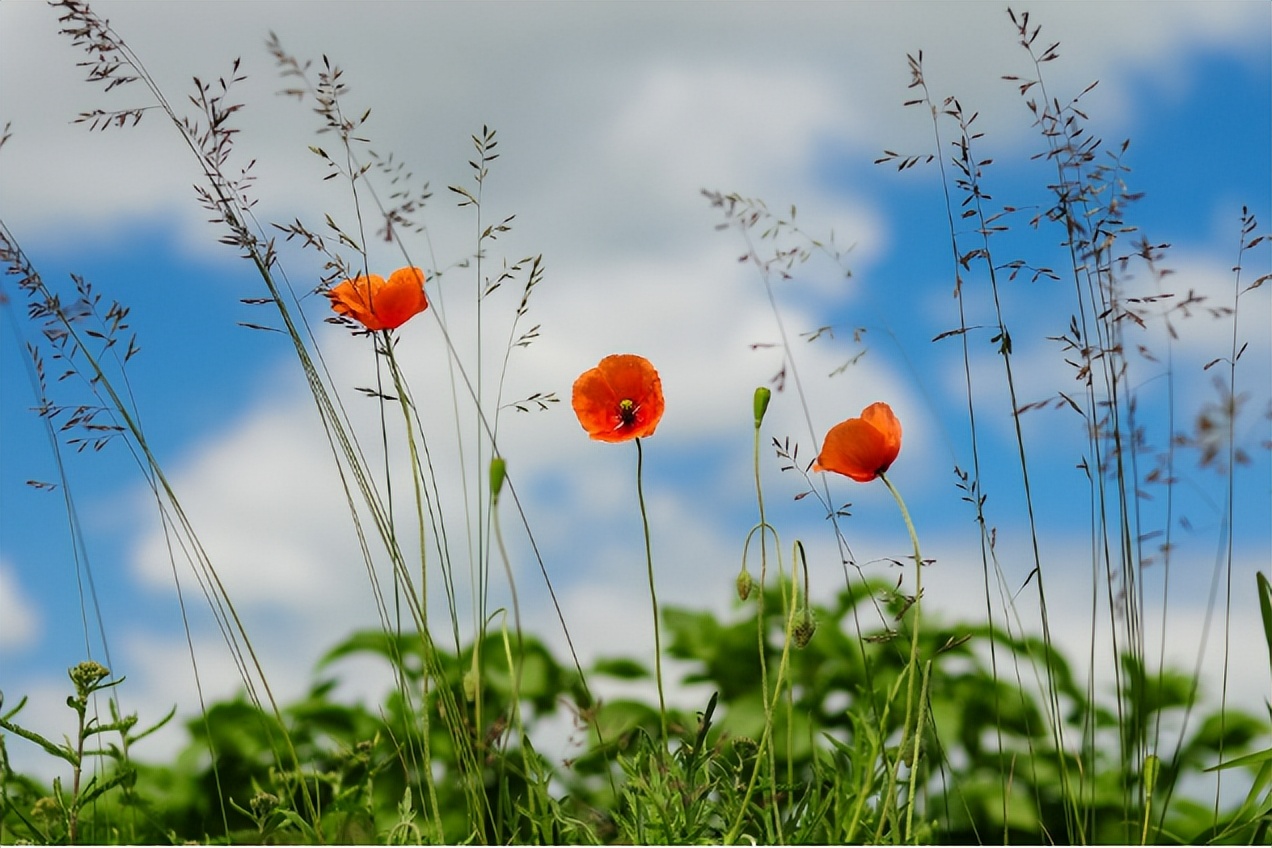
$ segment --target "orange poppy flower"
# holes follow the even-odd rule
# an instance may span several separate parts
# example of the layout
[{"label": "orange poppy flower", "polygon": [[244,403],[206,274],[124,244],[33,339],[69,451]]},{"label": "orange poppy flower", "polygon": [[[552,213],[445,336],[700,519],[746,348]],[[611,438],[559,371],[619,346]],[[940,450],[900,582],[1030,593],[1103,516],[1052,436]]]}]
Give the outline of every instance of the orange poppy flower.
[{"label": "orange poppy flower", "polygon": [[858,482],[869,482],[888,470],[899,454],[902,434],[901,425],[888,404],[879,401],[863,410],[861,417],[848,419],[834,426],[826,435],[821,452],[813,464],[813,469],[819,471],[831,471],[845,475]]},{"label": "orange poppy flower", "polygon": [[328,292],[334,311],[354,319],[371,331],[395,329],[429,306],[423,288],[425,278],[421,269],[407,266],[392,273],[387,282],[378,275],[360,276],[351,280],[345,280]]},{"label": "orange poppy flower", "polygon": [[572,404],[580,423],[592,439],[609,442],[619,442],[652,435],[663,414],[665,405],[658,373],[645,357],[629,354],[615,354],[603,358],[598,366],[583,373],[574,383]]}]

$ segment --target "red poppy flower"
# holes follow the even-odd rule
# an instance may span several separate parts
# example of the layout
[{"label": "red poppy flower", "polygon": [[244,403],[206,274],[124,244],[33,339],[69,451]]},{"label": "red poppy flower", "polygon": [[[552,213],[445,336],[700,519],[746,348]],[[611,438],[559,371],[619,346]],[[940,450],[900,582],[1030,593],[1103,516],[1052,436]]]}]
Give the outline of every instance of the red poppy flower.
[{"label": "red poppy flower", "polygon": [[392,273],[387,282],[378,275],[361,276],[341,282],[328,293],[334,312],[353,318],[371,331],[395,329],[417,314],[428,308],[428,302],[423,289],[425,277],[421,269],[407,266]]},{"label": "red poppy flower", "polygon": [[858,482],[869,482],[888,470],[899,454],[902,434],[901,425],[888,404],[877,402],[863,410],[861,417],[848,419],[834,426],[826,435],[822,449],[813,466],[814,470],[840,473]]},{"label": "red poppy flower", "polygon": [[652,435],[663,414],[665,406],[659,375],[647,359],[637,355],[615,354],[603,358],[598,366],[583,373],[574,383],[572,404],[580,423],[592,439],[609,442],[619,442]]}]

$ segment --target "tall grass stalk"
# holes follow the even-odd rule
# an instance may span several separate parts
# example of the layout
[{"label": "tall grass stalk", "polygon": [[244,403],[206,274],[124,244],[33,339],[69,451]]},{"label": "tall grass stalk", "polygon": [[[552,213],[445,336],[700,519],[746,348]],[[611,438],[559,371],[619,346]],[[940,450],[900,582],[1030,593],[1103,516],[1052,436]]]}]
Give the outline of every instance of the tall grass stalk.
[{"label": "tall grass stalk", "polygon": [[[7,228],[3,226],[0,250],[10,270],[20,275],[19,287],[28,298],[30,316],[43,324],[43,334],[67,369],[66,376],[77,375],[98,404],[94,407],[82,406],[67,418],[61,429],[80,428],[96,451],[105,445],[107,439],[123,437],[150,489],[159,510],[177,590],[181,587],[175,555],[178,549],[185,558],[204,595],[247,691],[260,704],[262,698],[277,717],[281,711],[269,685],[262,665],[237,610],[153,450],[127,390],[120,387],[118,374],[139,348],[131,338],[123,358],[116,361],[119,369],[111,369],[106,358],[114,358],[117,334],[127,329],[127,309],[114,302],[105,317],[98,314],[100,299],[86,280],[76,278],[77,299],[70,308],[64,307],[58,294],[48,287]],[[300,763],[289,736],[280,740],[279,766],[290,772],[299,773]],[[68,412],[65,408],[46,404],[41,412],[50,419]],[[313,813],[313,801],[307,783],[299,781],[303,801]],[[183,619],[188,645],[193,644],[188,619]],[[100,412],[113,424],[97,423]],[[43,371],[38,356],[34,361],[37,372]],[[85,322],[100,322],[101,330]]]},{"label": "tall grass stalk", "polygon": [[[407,608],[422,639],[434,680],[441,672],[427,624],[427,543],[424,514],[440,508],[421,485],[422,465],[416,444],[407,388],[392,355],[393,341],[387,336],[381,341],[406,428],[422,574],[418,588],[406,570],[392,513],[391,478],[386,474],[387,498],[381,499],[332,385],[302,333],[303,314],[294,321],[290,302],[275,280],[282,272],[273,243],[255,228],[247,193],[251,176],[230,177],[225,171],[234,146],[234,130],[228,119],[242,107],[228,99],[234,84],[242,80],[236,65],[231,75],[210,85],[196,81],[195,105],[202,110],[202,120],[179,117],[125,43],[83,3],[62,3],[65,31],[95,56],[95,79],[107,85],[141,79],[199,162],[206,182],[198,188],[201,201],[230,232],[221,240],[238,249],[256,267],[270,295],[263,300],[274,305],[297,354],[331,443],[377,599],[382,596],[350,489],[357,491],[392,562],[396,581],[406,588]],[[305,88],[291,92],[312,96],[327,127],[337,133],[343,147],[342,166],[318,147],[314,150],[349,181],[357,223],[351,236],[327,218],[341,245],[355,249],[364,272],[370,264],[366,249],[367,233],[358,189],[369,167],[360,163],[353,148],[356,130],[364,120],[348,120],[339,106],[345,91],[339,70],[325,63],[317,85],[304,78]],[[479,632],[484,634],[487,587],[486,529],[469,536],[477,550],[467,559],[474,565],[475,617]],[[478,384],[473,386],[457,359],[455,365],[474,404],[481,443],[493,442],[493,430],[481,405],[481,356],[477,356]],[[463,713],[452,704],[442,712],[460,758],[475,763],[472,737],[458,725]],[[280,230],[328,254],[334,275],[349,267],[314,233],[298,221]],[[144,108],[112,112],[94,111],[81,117],[95,127],[119,125],[144,114]],[[484,796],[471,768],[464,770],[472,814],[483,818]],[[271,48],[288,74],[303,77],[307,66],[289,59],[275,40]],[[504,225],[483,228],[479,221],[477,272],[480,280],[483,242],[508,228]],[[487,512],[482,504],[488,495],[478,481],[478,510],[469,527],[485,527]],[[476,680],[474,733],[481,734],[481,679]],[[425,730],[421,769],[431,782],[432,767]],[[437,796],[429,789],[436,837],[441,838]],[[483,155],[477,175],[479,191],[491,156]],[[427,729],[430,696],[425,682],[423,717]],[[493,148],[493,133],[487,131],[484,143]],[[216,582],[215,570],[208,564],[209,582]],[[448,333],[443,333],[450,351],[455,352]],[[264,672],[258,666],[258,674],[264,686]],[[447,593],[453,610],[453,593]]]},{"label": "tall grass stalk", "polygon": [[[939,171],[955,281],[954,290],[959,310],[959,328],[953,332],[960,337],[968,405],[968,420],[972,454],[972,478],[959,481],[975,509],[980,538],[986,606],[992,631],[994,622],[988,576],[991,565],[1000,582],[1004,579],[993,549],[994,543],[984,511],[985,494],[982,489],[976,409],[969,351],[964,270],[970,270],[974,262],[982,262],[993,300],[995,335],[990,340],[1000,356],[1012,414],[1017,461],[1022,474],[1022,498],[1025,508],[1033,567],[1023,584],[1036,583],[1039,615],[1045,645],[1052,645],[1043,569],[1026,447],[1020,420],[1021,405],[1016,394],[1010,331],[1006,324],[998,287],[998,267],[1004,267],[991,252],[990,236],[1007,228],[1000,223],[1001,214],[989,214],[983,203],[990,198],[980,179],[987,161],[977,158],[973,145],[981,136],[971,126],[976,116],[967,116],[956,98],[948,97],[938,106],[930,96],[921,55],[907,57],[911,75],[910,89],[918,88],[923,96],[906,104],[927,106],[932,118],[934,153],[925,159],[936,162]],[[1045,690],[1049,693],[1048,722],[1057,752],[1065,750],[1059,688],[1054,683],[1055,670],[1049,666],[1051,653],[1048,649],[1041,659]],[[966,250],[960,245],[951,182],[964,197],[958,206],[966,210],[959,218],[971,216],[978,226],[971,234],[977,246]],[[956,154],[948,157],[940,130],[940,117],[956,120],[960,135],[953,145]],[[1071,806],[1073,797],[1068,787],[1071,777],[1068,762],[1058,763],[1062,795]],[[990,640],[991,664],[997,669],[996,646]],[[947,161],[959,174],[952,181],[946,171]],[[1006,596],[1009,610],[1014,610],[1015,590]],[[917,157],[903,161],[902,169],[920,163]],[[1036,273],[1047,277],[1046,268]]]},{"label": "tall grass stalk", "polygon": [[[1013,16],[1021,43],[1033,63],[1035,78],[1019,84],[1023,95],[1036,85],[1041,97],[1029,103],[1056,171],[1055,205],[1046,216],[1063,226],[1075,296],[1076,317],[1069,328],[1077,337],[1066,342],[1078,348],[1080,365],[1077,376],[1084,388],[1085,406],[1081,409],[1088,426],[1090,452],[1083,462],[1092,490],[1092,652],[1087,697],[1095,696],[1096,588],[1103,582],[1114,656],[1129,650],[1142,674],[1144,656],[1137,568],[1132,542],[1137,534],[1131,520],[1134,480],[1129,479],[1133,443],[1123,441],[1127,429],[1122,419],[1134,401],[1127,393],[1125,348],[1121,336],[1125,312],[1112,248],[1122,231],[1122,207],[1127,199],[1121,194],[1120,165],[1092,165],[1100,142],[1085,133],[1077,97],[1065,108],[1048,94],[1042,67],[1058,55],[1053,45],[1040,52],[1033,48],[1040,28],[1030,26],[1028,13]],[[1145,761],[1145,749],[1131,750],[1125,701],[1119,697],[1117,704],[1123,762]],[[1072,836],[1083,840],[1096,823],[1074,812]],[[1094,764],[1096,735],[1093,715],[1086,733],[1088,762]],[[1079,783],[1092,799],[1096,790],[1088,767],[1079,772]],[[1122,784],[1126,816],[1132,820],[1129,782]],[[1041,581],[1039,587],[1045,637],[1050,640]],[[1120,691],[1125,691],[1120,664],[1114,663],[1114,675]],[[1013,392],[1012,400],[1018,422],[1021,409]],[[1112,492],[1105,482],[1107,473],[1115,475]],[[1104,580],[1100,581],[1099,566],[1104,565]],[[1052,706],[1060,707],[1057,692]]]},{"label": "tall grass stalk", "polygon": [[[945,144],[942,136],[940,119],[954,112],[961,120],[961,108],[947,100],[944,110],[933,102],[924,77],[922,51],[915,56],[907,56],[911,77],[910,89],[919,88],[923,97],[906,105],[925,105],[930,113],[934,152],[927,160],[936,162],[939,175],[955,280],[954,291],[958,312],[958,326],[955,332],[959,338],[965,391],[971,464],[970,475],[956,466],[957,485],[964,493],[963,500],[971,504],[975,512],[987,624],[990,635],[988,646],[992,674],[996,680],[999,675],[997,640],[993,637],[998,627],[991,584],[1003,585],[1005,581],[994,547],[994,538],[984,511],[985,497],[981,491],[981,435],[979,431],[972,372],[967,307],[964,288],[962,255],[958,243],[954,204],[946,167]],[[960,152],[967,152],[970,148],[967,124],[960,120]],[[1005,792],[1002,799],[1003,842],[1007,841],[1007,812],[1009,797]],[[995,722],[996,743],[1000,751],[1005,747],[1000,721]],[[995,717],[1003,714],[998,692],[995,688],[993,702]]]}]

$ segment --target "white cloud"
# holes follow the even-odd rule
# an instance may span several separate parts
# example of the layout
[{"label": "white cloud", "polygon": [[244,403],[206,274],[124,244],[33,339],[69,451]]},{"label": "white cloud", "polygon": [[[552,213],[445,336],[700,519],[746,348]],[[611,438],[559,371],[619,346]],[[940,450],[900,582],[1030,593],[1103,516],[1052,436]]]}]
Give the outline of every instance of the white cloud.
[{"label": "white cloud", "polygon": [[4,558],[0,557],[0,649],[7,651],[21,651],[36,642],[42,629],[42,622],[40,613],[24,589],[16,569]]},{"label": "white cloud", "polygon": [[[328,615],[343,602],[347,587],[359,577],[357,547],[338,519],[343,507],[338,478],[330,462],[330,451],[302,397],[287,405],[271,401],[197,453],[190,468],[182,469],[175,478],[183,509],[203,531],[207,552],[232,597],[247,603],[272,603],[310,609],[319,616]],[[151,586],[171,586],[172,575],[166,538],[157,527],[148,533],[137,554],[140,577]],[[139,510],[154,513],[153,497],[140,498]]]},{"label": "white cloud", "polygon": [[[182,104],[191,75],[211,80],[228,73],[232,58],[244,59],[243,159],[258,158],[264,218],[290,219],[301,206],[331,203],[316,181],[321,169],[306,151],[315,124],[305,108],[272,95],[283,86],[261,44],[270,28],[301,58],[326,54],[345,69],[353,103],[375,109],[368,129],[380,151],[393,150],[439,189],[464,177],[456,167],[472,152],[467,137],[486,122],[503,132],[506,152],[519,162],[510,186],[528,201],[564,193],[584,224],[646,220],[674,231],[665,209],[641,206],[650,189],[681,199],[680,218],[703,183],[756,192],[781,184],[798,201],[811,194],[800,182],[802,163],[820,132],[848,141],[869,155],[921,132],[926,117],[898,105],[910,95],[904,54],[924,49],[935,97],[955,91],[986,125],[1025,137],[1024,109],[985,109],[1010,98],[1001,74],[1031,69],[1001,5],[987,3],[798,5],[716,7],[502,6],[498,16],[456,5],[388,4],[369,14],[361,7],[331,2],[304,10],[284,3],[157,7],[102,2],[95,5],[137,52],[171,99]],[[182,216],[206,243],[203,215],[184,194],[197,175],[171,131],[148,116],[139,135],[90,134],[67,123],[78,111],[143,104],[145,95],[136,83],[104,96],[80,80],[76,51],[56,32],[55,11],[39,4],[4,4],[0,66],[6,115],[16,133],[6,151],[5,217],[41,230],[116,223],[161,209]],[[1105,3],[1094,27],[1087,7],[1049,4],[1033,10],[1046,38],[1062,41],[1065,60],[1047,66],[1054,96],[1064,99],[1101,77],[1092,109],[1109,121],[1133,112],[1124,89],[1127,75],[1158,76],[1177,66],[1178,52],[1202,45],[1253,46],[1267,13],[1257,3]],[[541,212],[528,202],[513,204],[528,217]],[[659,178],[647,179],[641,165],[658,165]],[[198,39],[173,39],[172,31],[199,32]],[[627,157],[613,159],[616,131]]]},{"label": "white cloud", "polygon": [[[842,103],[831,82],[807,69],[760,71],[723,62],[709,67],[652,66],[645,71],[630,98],[601,141],[612,162],[624,168],[614,176],[636,187],[645,185],[668,194],[696,184],[713,186],[751,173],[779,185],[798,174],[822,134],[841,136],[859,122],[840,112]],[[659,179],[651,182],[647,175],[657,173]]]}]

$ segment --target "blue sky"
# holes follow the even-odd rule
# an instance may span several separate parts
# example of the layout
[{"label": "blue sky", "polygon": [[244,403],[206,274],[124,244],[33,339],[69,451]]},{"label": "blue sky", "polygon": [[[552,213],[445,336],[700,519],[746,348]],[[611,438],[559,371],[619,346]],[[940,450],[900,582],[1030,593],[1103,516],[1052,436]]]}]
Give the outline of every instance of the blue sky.
[{"label": "blue sky", "polygon": [[[305,148],[322,140],[308,111],[273,95],[281,86],[262,44],[271,28],[300,56],[329,55],[346,70],[354,105],[374,108],[367,132],[433,186],[427,246],[442,267],[471,252],[473,221],[444,188],[468,180],[469,136],[486,123],[498,129],[501,149],[487,188],[491,215],[518,215],[498,249],[511,260],[542,251],[549,271],[531,310],[543,338],[513,359],[509,395],[551,390],[566,399],[574,377],[611,351],[642,352],[663,372],[669,410],[645,457],[662,602],[726,610],[755,502],[750,483],[750,392],[777,371],[776,331],[756,269],[736,261],[745,246],[698,194],[702,187],[764,198],[775,211],[797,203],[801,226],[851,245],[848,280],[829,262],[813,260],[775,290],[791,334],[835,324],[836,338],[795,344],[817,435],[877,399],[894,404],[907,434],[893,477],[909,501],[933,567],[928,596],[943,615],[981,615],[977,537],[950,470],[969,463],[958,340],[930,341],[956,324],[945,214],[935,170],[872,165],[883,149],[930,152],[930,123],[908,100],[905,54],[922,49],[932,95],[956,94],[985,132],[986,180],[999,204],[1045,204],[1046,163],[1023,101],[1001,76],[1030,70],[997,3],[694,6],[322,4],[169,5],[105,3],[100,7],[176,100],[192,75],[213,78],[244,57],[242,156],[258,160],[261,220],[349,218],[349,201]],[[374,624],[366,582],[311,402],[284,339],[237,325],[264,317],[238,300],[262,294],[252,269],[219,244],[188,186],[198,175],[174,134],[151,114],[135,132],[93,134],[69,121],[82,110],[143,101],[140,88],[104,95],[83,82],[49,8],[26,3],[0,5],[0,117],[14,133],[0,156],[0,215],[47,279],[61,286],[73,271],[129,306],[142,351],[128,371],[153,446],[237,600],[282,692],[300,692],[315,658],[347,630]],[[1169,287],[1231,300],[1239,208],[1246,203],[1266,232],[1272,223],[1270,7],[1262,3],[1102,4],[1097,27],[1086,4],[1035,4],[1031,10],[1062,56],[1045,67],[1049,89],[1064,100],[1100,79],[1084,102],[1092,130],[1111,148],[1130,137],[1128,188],[1147,194],[1127,215],[1154,242],[1171,242]],[[589,443],[563,403],[547,413],[506,417],[503,444],[574,637],[587,654],[638,653],[650,640],[630,447]],[[84,658],[85,639],[62,500],[25,484],[56,473],[24,372],[22,344],[37,337],[10,283],[0,351],[0,677],[7,699],[30,693],[35,705],[61,703],[65,668]],[[117,672],[131,679],[124,706],[158,716],[192,692],[168,563],[134,463],[121,449],[68,462]],[[1085,442],[1061,412],[1026,417],[1044,546],[1072,646],[1090,638],[1087,490],[1074,468]],[[1194,662],[1220,532],[1213,506],[1225,482],[1181,455],[1177,513],[1189,516],[1172,576],[1170,656]],[[1017,586],[1029,569],[1009,420],[989,333],[970,335],[987,444],[984,483],[1008,582]],[[1023,401],[1044,399],[1072,382],[1052,342],[1068,321],[1066,284],[1017,282],[1005,287]],[[1237,478],[1234,635],[1258,625],[1248,584],[1271,556],[1272,471],[1264,448]],[[786,543],[801,537],[821,566],[814,591],[829,596],[843,580],[821,512],[765,448],[765,491]],[[833,498],[854,503],[845,530],[867,574],[893,575],[878,559],[905,555],[906,537],[884,488],[835,481]],[[1266,288],[1243,299],[1238,333],[1249,342],[1238,385],[1250,395],[1240,433],[1251,446],[1269,439],[1269,300]],[[1175,348],[1179,416],[1185,420],[1214,395],[1201,364],[1227,351],[1231,319],[1185,321]],[[322,325],[317,339],[365,441],[376,442],[376,408],[353,391],[373,374],[367,342]],[[402,329],[404,361],[420,396],[448,397],[436,327],[427,313]],[[559,638],[525,540],[516,535],[513,556],[526,617],[535,631]],[[1062,268],[1055,231],[1028,232],[1026,214],[994,251]],[[208,622],[195,613],[195,638],[205,685],[220,695],[238,685]],[[764,436],[798,440],[804,459],[816,452],[792,392],[776,397]],[[1164,369],[1142,363],[1134,373],[1149,424],[1161,431]],[[453,270],[438,280],[463,351],[466,274]],[[314,257],[288,252],[285,267],[299,291],[313,287],[322,271]],[[1235,695],[1253,706],[1269,691],[1266,674],[1241,678]],[[867,354],[842,376],[827,375],[858,350],[846,329],[865,326]],[[1267,244],[1246,256],[1247,281],[1270,269]],[[351,691],[380,685],[372,670],[344,668]],[[401,255],[377,245],[372,266],[398,268]],[[165,36],[176,25],[208,34],[191,45]],[[313,323],[325,316],[325,300],[309,296],[302,307]],[[1233,655],[1267,667],[1246,642]],[[56,712],[32,710],[56,734]],[[445,437],[445,406],[430,419]],[[1144,505],[1150,525],[1163,506]]]}]

